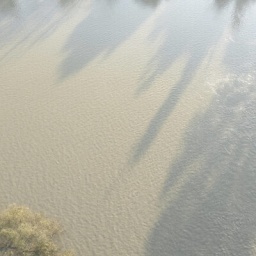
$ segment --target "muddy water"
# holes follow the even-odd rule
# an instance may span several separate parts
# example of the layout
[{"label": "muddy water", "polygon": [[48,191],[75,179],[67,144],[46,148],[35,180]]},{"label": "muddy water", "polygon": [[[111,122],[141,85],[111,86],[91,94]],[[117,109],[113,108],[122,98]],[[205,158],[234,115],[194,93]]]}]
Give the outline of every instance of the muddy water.
[{"label": "muddy water", "polygon": [[60,0],[0,0],[0,121],[0,197],[1,209],[12,203],[25,205],[59,219],[65,228],[63,239],[64,246],[74,249],[78,255],[256,255],[256,188],[256,143],[256,93],[255,89],[256,21],[256,6],[253,0],[178,1],[174,0],[96,0],[92,1]]}]

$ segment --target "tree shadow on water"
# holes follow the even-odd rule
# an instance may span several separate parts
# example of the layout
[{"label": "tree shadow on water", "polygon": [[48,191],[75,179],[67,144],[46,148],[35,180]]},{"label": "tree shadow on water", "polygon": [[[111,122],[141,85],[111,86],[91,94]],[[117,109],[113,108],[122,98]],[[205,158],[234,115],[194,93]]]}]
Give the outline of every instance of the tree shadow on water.
[{"label": "tree shadow on water", "polygon": [[163,0],[134,0],[137,2],[145,6],[152,7],[153,7],[153,8],[158,6],[162,1]]},{"label": "tree shadow on water", "polygon": [[255,70],[256,62],[255,58],[256,52],[256,36],[255,31],[256,23],[255,14],[256,0],[215,0],[214,4],[217,10],[221,12],[227,7],[231,7],[231,26],[232,28],[229,43],[223,59],[224,63],[232,73],[241,74]]},{"label": "tree shadow on water", "polygon": [[91,10],[87,17],[80,22],[69,37],[65,46],[64,51],[67,55],[62,64],[60,71],[62,80],[63,79],[83,69],[90,62],[100,55],[106,57],[111,53],[123,42],[131,36],[147,17],[149,17],[153,11],[153,9],[144,9],[133,3],[133,1],[103,1],[97,0],[92,3]]},{"label": "tree shadow on water", "polygon": [[[210,9],[211,5],[199,3],[195,4],[185,0],[182,1],[170,2],[170,3],[157,19],[154,26],[154,29],[148,38],[151,42],[160,37],[164,38],[163,39],[158,49],[149,62],[145,71],[141,76],[141,82],[137,90],[137,96],[148,90],[153,85],[154,81],[170,68],[180,57],[185,55],[189,56],[189,62],[198,60],[199,65],[211,47],[217,43],[224,30],[226,20],[221,18],[216,19]],[[197,67],[193,68],[191,65],[191,69],[195,71]]]},{"label": "tree shadow on water", "polygon": [[[15,17],[17,14],[17,5],[16,0],[3,0],[1,1],[0,2],[0,47],[1,45],[1,41],[6,40],[6,36],[7,38],[11,32],[12,34],[12,32],[18,24],[13,17]],[[11,18],[11,23],[10,21]]]},{"label": "tree shadow on water", "polygon": [[160,107],[157,112],[151,120],[147,128],[139,142],[136,146],[133,155],[131,163],[133,164],[137,163],[146,152],[158,134],[167,119],[175,107],[179,100],[182,94],[186,89],[189,83],[192,79],[195,71],[200,63],[199,59],[194,59],[190,59],[181,75],[181,79],[176,83],[174,87],[170,92],[166,99]]},{"label": "tree shadow on water", "polygon": [[188,129],[184,139],[184,150],[174,163],[170,165],[169,174],[163,189],[162,198],[166,206],[152,231],[146,246],[146,255],[166,256],[171,255],[179,256],[204,255],[254,255],[256,239],[256,221],[255,217],[256,207],[256,108],[256,94],[255,79],[247,77],[239,78],[233,78],[221,83],[207,110],[195,117]]},{"label": "tree shadow on water", "polygon": [[217,10],[221,10],[220,11],[227,7],[231,4],[233,4],[232,21],[232,25],[235,29],[239,27],[245,15],[247,10],[250,6],[250,5],[255,3],[255,0],[215,0],[215,2],[214,2],[217,9]]},{"label": "tree shadow on water", "polygon": [[[37,43],[42,41],[51,35],[66,19],[71,10],[71,6],[75,6],[78,0],[46,0],[42,1],[38,0],[29,1],[7,0],[0,0],[0,47],[8,46],[1,57],[0,55],[0,61],[4,60],[16,50],[28,50]],[[68,5],[70,8],[67,8]]]},{"label": "tree shadow on water", "polygon": [[0,12],[6,13],[4,12],[10,12],[14,10],[16,6],[16,1],[14,0],[2,0],[0,3]]},{"label": "tree shadow on water", "polygon": [[[165,100],[149,123],[148,127],[133,150],[133,154],[130,163],[134,164],[138,162],[146,152],[154,141],[166,121],[171,114],[182,95],[192,81],[197,70],[209,52],[210,49],[214,48],[218,41],[221,37],[225,28],[225,24],[222,19],[216,20],[207,11],[207,5],[203,4],[197,6],[189,2],[187,7],[184,3],[177,3],[173,6],[170,14],[169,10],[160,17],[155,29],[151,36],[157,38],[159,33],[164,32],[164,41],[148,65],[148,69],[142,76],[142,82],[137,91],[137,94],[141,94],[152,86],[155,80],[168,70],[179,57],[186,55],[188,58],[187,62],[180,76],[180,80],[175,85],[171,87],[168,95]],[[152,72],[152,66],[156,67]]]}]

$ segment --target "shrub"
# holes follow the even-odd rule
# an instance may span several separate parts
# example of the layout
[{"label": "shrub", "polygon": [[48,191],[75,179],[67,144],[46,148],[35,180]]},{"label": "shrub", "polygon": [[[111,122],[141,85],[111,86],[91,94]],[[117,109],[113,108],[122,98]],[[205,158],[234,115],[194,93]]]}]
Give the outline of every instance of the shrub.
[{"label": "shrub", "polygon": [[52,220],[50,220],[41,214],[32,212],[29,208],[12,205],[7,209],[0,213],[0,255],[9,256],[69,256],[74,255],[70,252],[66,251],[62,251],[55,242],[54,239],[60,231],[60,227],[58,223]]}]

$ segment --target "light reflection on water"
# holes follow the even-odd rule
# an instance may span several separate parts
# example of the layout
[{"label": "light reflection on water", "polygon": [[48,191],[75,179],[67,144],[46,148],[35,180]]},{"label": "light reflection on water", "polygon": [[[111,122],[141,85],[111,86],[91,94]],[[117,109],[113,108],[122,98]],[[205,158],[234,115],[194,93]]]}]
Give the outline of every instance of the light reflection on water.
[{"label": "light reflection on water", "polygon": [[184,138],[184,149],[174,162],[170,163],[168,176],[165,181],[162,197],[167,203],[151,234],[147,243],[147,255],[155,256],[180,255],[253,255],[255,243],[256,223],[254,216],[256,209],[256,180],[255,169],[256,149],[255,145],[256,133],[256,107],[255,74],[236,76],[234,75],[215,83],[216,91],[207,109],[195,116],[187,129]]}]

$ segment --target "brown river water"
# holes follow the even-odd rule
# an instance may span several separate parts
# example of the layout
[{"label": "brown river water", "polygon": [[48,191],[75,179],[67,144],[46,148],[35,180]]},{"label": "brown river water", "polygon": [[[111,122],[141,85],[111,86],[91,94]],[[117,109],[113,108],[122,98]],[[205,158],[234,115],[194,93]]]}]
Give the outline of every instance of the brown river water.
[{"label": "brown river water", "polygon": [[31,0],[0,0],[0,209],[14,203],[30,207],[60,221],[65,229],[62,239],[63,246],[75,249],[76,255],[129,256],[141,255],[154,256],[256,255],[256,21],[256,1],[249,0]]}]

